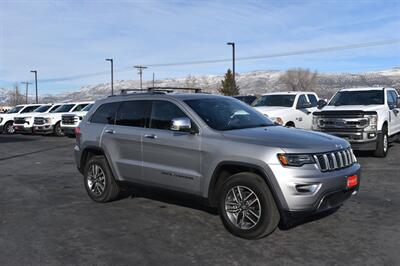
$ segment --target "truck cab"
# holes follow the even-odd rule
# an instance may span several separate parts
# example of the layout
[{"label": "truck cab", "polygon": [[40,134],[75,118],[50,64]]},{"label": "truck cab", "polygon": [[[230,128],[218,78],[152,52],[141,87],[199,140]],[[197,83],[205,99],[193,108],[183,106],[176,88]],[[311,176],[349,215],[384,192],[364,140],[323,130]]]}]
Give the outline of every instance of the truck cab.
[{"label": "truck cab", "polygon": [[317,110],[318,97],[316,93],[312,92],[296,91],[298,92],[278,92],[265,94],[258,98],[252,105],[253,107],[273,121],[278,124],[290,127],[295,127],[305,129],[312,129],[312,112]]},{"label": "truck cab", "polygon": [[42,105],[40,104],[26,104],[22,105],[18,105],[13,108],[5,113],[4,114],[0,114],[0,132],[8,134],[13,134],[15,131],[13,125],[15,116],[20,114],[27,115],[30,113],[34,112],[34,110],[38,108]]},{"label": "truck cab", "polygon": [[354,150],[368,150],[373,151],[377,157],[386,157],[388,150],[388,142],[398,138],[400,131],[400,102],[398,93],[394,88],[372,87],[366,88],[348,88],[340,90],[334,95],[326,106],[313,113],[313,129],[319,131],[344,138],[350,142]]}]

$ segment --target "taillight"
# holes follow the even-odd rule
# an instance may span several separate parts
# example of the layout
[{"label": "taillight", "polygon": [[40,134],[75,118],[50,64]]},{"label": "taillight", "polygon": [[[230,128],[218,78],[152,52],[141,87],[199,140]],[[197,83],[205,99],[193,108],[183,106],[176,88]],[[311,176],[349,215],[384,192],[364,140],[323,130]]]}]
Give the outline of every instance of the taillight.
[{"label": "taillight", "polygon": [[352,188],[358,185],[358,177],[357,175],[353,175],[348,177],[347,178],[347,188]]},{"label": "taillight", "polygon": [[80,127],[76,127],[75,130],[75,135],[78,136],[80,135],[81,131],[80,132]]}]

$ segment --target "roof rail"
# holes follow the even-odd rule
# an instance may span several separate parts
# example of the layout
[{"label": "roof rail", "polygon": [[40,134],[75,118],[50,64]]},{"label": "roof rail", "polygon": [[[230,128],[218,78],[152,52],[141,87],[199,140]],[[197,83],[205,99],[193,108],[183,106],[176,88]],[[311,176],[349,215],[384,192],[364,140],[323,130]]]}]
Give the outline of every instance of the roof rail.
[{"label": "roof rail", "polygon": [[121,95],[125,95],[129,93],[127,92],[134,92],[143,93],[147,91],[140,89],[121,89],[120,92]]},{"label": "roof rail", "polygon": [[170,93],[175,91],[176,90],[194,91],[194,93],[201,93],[201,89],[200,88],[184,87],[148,87],[147,90],[149,93],[160,92],[165,92]]}]

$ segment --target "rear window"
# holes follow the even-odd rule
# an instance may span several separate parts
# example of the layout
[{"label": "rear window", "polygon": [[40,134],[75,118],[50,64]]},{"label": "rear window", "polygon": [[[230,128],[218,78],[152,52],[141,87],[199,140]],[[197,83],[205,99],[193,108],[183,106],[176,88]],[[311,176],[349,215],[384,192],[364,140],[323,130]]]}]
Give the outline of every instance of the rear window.
[{"label": "rear window", "polygon": [[115,119],[115,115],[118,107],[118,103],[105,103],[98,107],[94,114],[92,116],[91,121],[92,123],[109,124],[114,124]]},{"label": "rear window", "polygon": [[144,127],[148,116],[150,101],[140,100],[135,101],[130,101],[122,102],[118,111],[116,119],[116,123],[117,125],[137,127]]}]

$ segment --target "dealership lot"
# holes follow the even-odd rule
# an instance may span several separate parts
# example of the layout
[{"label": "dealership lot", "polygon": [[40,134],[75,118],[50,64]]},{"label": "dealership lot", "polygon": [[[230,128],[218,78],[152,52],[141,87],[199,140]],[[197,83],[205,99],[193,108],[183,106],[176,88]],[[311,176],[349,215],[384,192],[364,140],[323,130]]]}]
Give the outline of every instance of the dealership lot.
[{"label": "dealership lot", "polygon": [[0,135],[0,265],[45,264],[51,265],[72,264],[120,265],[189,264],[253,265],[278,264],[331,264],[395,265],[399,263],[400,221],[400,143],[393,143],[387,158],[375,158],[368,154],[357,154],[363,168],[363,177],[359,194],[335,213],[321,219],[316,219],[289,229],[278,229],[268,237],[254,242],[237,238],[225,230],[217,215],[193,199],[180,195],[147,189],[128,191],[125,198],[106,204],[96,203],[89,199],[82,183],[82,177],[75,167],[72,151],[74,139],[49,137],[14,135]]}]

